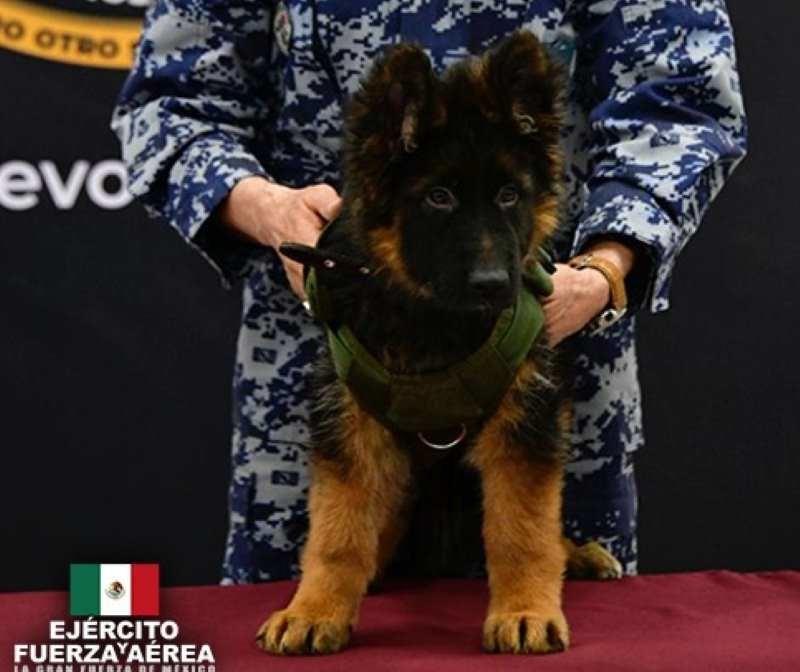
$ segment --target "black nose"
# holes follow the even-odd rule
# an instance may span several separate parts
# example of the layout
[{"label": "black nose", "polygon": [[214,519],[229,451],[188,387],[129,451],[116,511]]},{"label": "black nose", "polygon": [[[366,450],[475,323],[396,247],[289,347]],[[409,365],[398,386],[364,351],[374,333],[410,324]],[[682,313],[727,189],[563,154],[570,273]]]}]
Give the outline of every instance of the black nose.
[{"label": "black nose", "polygon": [[510,289],[510,277],[507,270],[500,268],[493,268],[491,269],[476,269],[471,272],[469,278],[469,284],[471,288],[489,299],[499,298],[507,295]]}]

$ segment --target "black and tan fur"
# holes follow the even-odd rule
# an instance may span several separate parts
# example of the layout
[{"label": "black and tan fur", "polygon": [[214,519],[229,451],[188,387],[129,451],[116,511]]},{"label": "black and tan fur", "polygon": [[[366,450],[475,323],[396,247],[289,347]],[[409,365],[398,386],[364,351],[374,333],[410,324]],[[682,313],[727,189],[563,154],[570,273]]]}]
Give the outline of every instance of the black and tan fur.
[{"label": "black and tan fur", "polygon": [[[562,170],[559,146],[561,82],[557,70],[533,35],[520,31],[483,56],[463,62],[437,77],[422,49],[405,43],[392,48],[372,69],[347,109],[344,209],[325,245],[378,267],[374,281],[322,273],[322,280],[330,287],[337,313],[390,371],[413,373],[442,369],[476,350],[488,337],[497,315],[513,301],[520,287],[523,259],[553,234],[558,224]],[[435,466],[427,465],[415,436],[392,433],[359,407],[326,359],[318,365],[312,425],[314,445],[308,540],[302,555],[302,582],[287,609],[274,613],[260,629],[257,642],[267,651],[285,654],[335,652],[346,644],[367,587],[388,564],[409,526],[440,530],[417,485],[435,475],[433,491],[446,492],[456,481],[473,479],[482,501],[482,537],[491,596],[482,639],[488,651],[538,653],[566,649],[570,637],[561,606],[562,580],[570,549],[561,538],[561,498],[564,442],[569,423],[567,392],[555,355],[539,339],[494,414],[471,430],[467,444]],[[453,555],[429,538],[405,554],[434,573],[451,570]],[[484,285],[475,286],[476,269],[505,270],[509,282],[487,296]],[[597,558],[585,553],[575,555],[574,567],[584,569]],[[450,506],[453,520],[469,509]],[[420,557],[422,548],[442,562]],[[481,524],[480,506],[471,521]]]}]

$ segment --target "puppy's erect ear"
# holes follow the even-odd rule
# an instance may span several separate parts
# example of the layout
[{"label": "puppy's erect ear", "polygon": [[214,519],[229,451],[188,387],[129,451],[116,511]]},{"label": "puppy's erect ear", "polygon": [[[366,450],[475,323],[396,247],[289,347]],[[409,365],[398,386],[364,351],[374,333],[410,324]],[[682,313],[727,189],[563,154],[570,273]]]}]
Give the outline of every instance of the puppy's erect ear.
[{"label": "puppy's erect ear", "polygon": [[437,100],[437,81],[428,57],[420,47],[412,44],[398,44],[388,50],[374,65],[351,100],[347,112],[347,131],[351,155],[347,158],[352,168],[364,170],[373,167],[383,167],[386,163],[416,150],[429,127],[444,122],[444,107]]},{"label": "puppy's erect ear", "polygon": [[501,115],[512,123],[521,136],[529,136],[532,140],[546,145],[557,144],[562,121],[562,113],[564,77],[561,67],[551,59],[538,39],[529,31],[516,31],[484,56],[484,76]]},{"label": "puppy's erect ear", "polygon": [[520,136],[519,147],[525,149],[533,160],[528,163],[536,175],[538,196],[534,212],[535,227],[529,245],[533,251],[557,229],[560,219],[560,205],[563,192],[563,159],[560,141],[563,101],[566,79],[561,65],[551,58],[537,38],[530,32],[518,30],[485,55],[482,62],[482,76],[490,98],[494,100],[493,114]]}]

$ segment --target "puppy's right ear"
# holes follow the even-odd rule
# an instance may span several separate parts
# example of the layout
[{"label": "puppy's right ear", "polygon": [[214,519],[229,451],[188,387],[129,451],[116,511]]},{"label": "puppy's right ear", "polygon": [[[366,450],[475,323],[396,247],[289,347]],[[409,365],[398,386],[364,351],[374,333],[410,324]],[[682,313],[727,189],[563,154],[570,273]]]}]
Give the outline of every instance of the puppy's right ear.
[{"label": "puppy's right ear", "polygon": [[501,114],[524,139],[537,145],[558,147],[563,114],[564,74],[560,65],[549,56],[541,42],[529,31],[519,30],[509,36],[483,57],[486,82],[492,101],[499,109]]},{"label": "puppy's right ear", "polygon": [[430,127],[443,123],[445,111],[437,95],[437,82],[430,61],[424,51],[417,45],[403,43],[389,48],[374,65],[351,100],[346,115],[349,153],[348,162],[350,171],[371,171],[372,175],[379,174],[386,164],[416,150]]}]

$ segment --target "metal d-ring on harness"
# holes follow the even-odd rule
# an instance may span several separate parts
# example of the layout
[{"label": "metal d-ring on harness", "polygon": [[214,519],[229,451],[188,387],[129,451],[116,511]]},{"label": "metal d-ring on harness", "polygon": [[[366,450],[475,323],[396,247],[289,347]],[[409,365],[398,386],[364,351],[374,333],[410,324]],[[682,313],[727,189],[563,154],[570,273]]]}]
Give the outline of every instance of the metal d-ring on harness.
[{"label": "metal d-ring on harness", "polygon": [[418,439],[425,445],[435,450],[442,451],[446,451],[459,445],[467,436],[467,428],[462,422],[458,436],[452,441],[442,444],[435,443],[426,438],[423,432],[418,432],[417,435]]},{"label": "metal d-ring on harness", "polygon": [[[311,313],[324,324],[330,352],[337,376],[346,385],[360,406],[390,430],[417,436],[421,443],[437,451],[445,451],[462,444],[468,433],[468,429],[490,415],[500,403],[544,325],[544,314],[537,298],[552,293],[552,261],[543,251],[528,263],[524,276],[525,280],[514,305],[501,313],[488,340],[474,353],[441,371],[417,374],[406,374],[389,371],[359,341],[348,325],[336,319],[336,312],[328,292],[317,271],[321,269],[370,278],[374,271],[361,261],[324,249],[327,226],[315,247],[286,242],[279,248],[282,254],[306,266],[306,292]],[[455,431],[456,439],[442,443],[431,439],[431,433]]]}]

